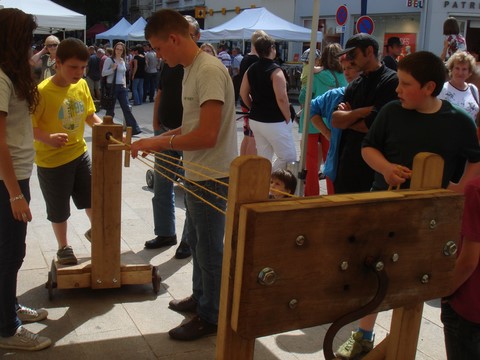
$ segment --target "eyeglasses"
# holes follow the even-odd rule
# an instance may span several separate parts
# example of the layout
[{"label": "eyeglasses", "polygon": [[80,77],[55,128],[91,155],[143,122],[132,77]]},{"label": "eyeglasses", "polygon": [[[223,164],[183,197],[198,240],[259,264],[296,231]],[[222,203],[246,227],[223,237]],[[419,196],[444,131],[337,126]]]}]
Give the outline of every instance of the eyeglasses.
[{"label": "eyeglasses", "polygon": [[46,44],[46,47],[49,48],[53,47],[54,48],[58,46],[59,45],[55,43],[53,44]]}]

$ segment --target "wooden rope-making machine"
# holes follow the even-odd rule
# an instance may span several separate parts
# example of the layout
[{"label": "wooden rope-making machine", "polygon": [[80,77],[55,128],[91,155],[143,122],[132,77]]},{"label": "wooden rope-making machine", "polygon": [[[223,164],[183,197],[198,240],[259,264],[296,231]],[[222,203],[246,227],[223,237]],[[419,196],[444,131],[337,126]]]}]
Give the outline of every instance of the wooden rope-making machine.
[{"label": "wooden rope-making machine", "polygon": [[[333,340],[340,327],[371,313],[393,309],[390,334],[363,359],[409,360],[415,358],[424,301],[449,295],[463,208],[463,196],[441,188],[443,160],[435,154],[421,153],[414,160],[410,190],[375,192],[274,200],[268,200],[270,182],[271,164],[267,159],[255,156],[241,156],[231,163],[216,358],[220,360],[253,360],[255,338],[292,330],[332,323],[324,339],[323,347],[326,360],[334,359]],[[155,293],[159,291],[161,278],[156,267],[144,263],[133,253],[121,254],[120,242],[121,220],[121,151],[125,151],[125,166],[129,165],[131,130],[127,130],[126,144],[114,139],[122,139],[122,126],[113,124],[111,117],[105,117],[104,123],[93,127],[92,166],[92,259],[81,259],[76,266],[62,266],[53,261],[47,283],[50,299],[54,288],[117,288],[125,284],[144,284],[152,282]]]},{"label": "wooden rope-making machine", "polygon": [[268,160],[253,156],[236,158],[231,167],[216,356],[217,360],[253,360],[255,339],[263,336],[330,323],[323,345],[325,359],[335,359],[332,348],[334,335],[341,327],[370,313],[393,309],[390,335],[362,359],[410,360],[415,358],[424,301],[449,295],[455,259],[456,247],[455,241],[459,237],[461,215],[463,211],[463,196],[441,188],[443,161],[438,155],[422,153],[415,158],[410,190],[388,191],[278,200],[268,200],[271,165]]},{"label": "wooden rope-making machine", "polygon": [[117,288],[129,284],[143,284],[152,283],[154,292],[159,293],[161,278],[157,268],[145,262],[138,256],[132,252],[121,253],[121,226],[122,172],[122,151],[125,151],[125,160],[124,164],[127,168],[130,163],[129,145],[131,141],[131,128],[127,128],[125,144],[112,143],[111,139],[122,139],[123,131],[123,126],[113,123],[112,117],[105,116],[102,124],[94,126],[92,130],[92,217],[91,240],[91,258],[79,258],[79,264],[71,266],[60,265],[53,259],[46,286],[49,293],[49,298],[52,299],[54,288],[64,289],[81,288],[104,289],[109,288]]}]

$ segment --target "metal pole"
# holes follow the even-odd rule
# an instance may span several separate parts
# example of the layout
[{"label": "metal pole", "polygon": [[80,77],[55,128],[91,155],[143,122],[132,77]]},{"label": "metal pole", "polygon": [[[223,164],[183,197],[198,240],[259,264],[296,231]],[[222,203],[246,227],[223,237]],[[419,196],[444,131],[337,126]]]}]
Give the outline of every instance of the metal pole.
[{"label": "metal pole", "polygon": [[302,132],[301,149],[298,178],[300,179],[298,189],[300,195],[303,195],[304,185],[304,181],[306,178],[306,172],[305,163],[308,135],[308,126],[310,119],[310,106],[312,94],[313,73],[313,69],[315,61],[315,53],[317,41],[318,22],[319,16],[320,0],[314,0],[313,6],[311,38],[310,42],[309,65],[310,63],[306,89],[306,97],[305,102],[303,105],[303,111],[304,119]]}]

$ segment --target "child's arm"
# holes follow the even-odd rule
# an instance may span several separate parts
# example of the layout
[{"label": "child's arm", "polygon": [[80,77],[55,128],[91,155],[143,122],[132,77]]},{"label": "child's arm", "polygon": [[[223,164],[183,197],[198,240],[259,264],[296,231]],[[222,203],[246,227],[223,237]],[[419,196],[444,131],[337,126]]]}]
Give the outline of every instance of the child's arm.
[{"label": "child's arm", "polygon": [[96,124],[101,124],[102,122],[102,121],[96,113],[92,113],[91,115],[87,117],[85,121],[91,127]]},{"label": "child's arm", "polygon": [[411,177],[411,170],[404,166],[388,162],[384,156],[380,151],[375,148],[371,147],[362,147],[362,156],[366,163],[373,169],[377,172],[383,175],[388,185],[395,186],[399,185],[403,183]]},{"label": "child's arm", "polygon": [[467,162],[464,172],[461,178],[457,184],[450,182],[450,183],[447,188],[450,190],[457,192],[462,193],[464,192],[465,184],[469,181],[478,176],[480,176],[480,162],[474,163]]},{"label": "child's arm", "polygon": [[58,148],[63,147],[68,141],[68,135],[65,133],[53,133],[51,134],[37,127],[33,127],[34,136],[35,140],[40,141],[44,143],[53,147]]}]

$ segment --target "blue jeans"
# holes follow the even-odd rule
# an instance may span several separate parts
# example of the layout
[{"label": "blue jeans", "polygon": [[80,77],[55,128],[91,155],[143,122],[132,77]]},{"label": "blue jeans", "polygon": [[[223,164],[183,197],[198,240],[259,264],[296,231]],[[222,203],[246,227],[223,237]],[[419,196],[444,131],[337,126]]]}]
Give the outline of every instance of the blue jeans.
[{"label": "blue jeans", "polygon": [[[189,229],[188,243],[192,251],[193,267],[193,296],[198,303],[197,312],[201,319],[213,324],[218,324],[218,319],[223,251],[223,244],[225,228],[225,216],[221,213],[193,195],[187,192],[186,197],[187,206],[186,219]],[[226,210],[226,201],[188,182],[187,188],[212,204],[223,210]],[[226,197],[228,190],[225,186],[211,180],[198,182],[199,184],[215,193]],[[218,179],[219,181],[228,182],[228,178]]]},{"label": "blue jeans", "polygon": [[[152,199],[154,222],[154,233],[158,236],[172,236],[176,234],[175,219],[175,201],[174,184],[172,180],[177,178],[172,173],[158,166],[160,164],[164,167],[178,173],[180,169],[176,166],[167,163],[156,157],[155,160],[155,169],[167,176],[167,178],[155,171],[154,174],[154,195]],[[182,152],[168,150],[163,152],[164,154],[175,157],[177,160],[166,158],[164,159],[173,163],[180,164]],[[167,131],[165,128],[159,131],[155,131],[155,135],[159,135]]]},{"label": "blue jeans", "polygon": [[463,360],[480,359],[480,324],[473,323],[463,318],[457,314],[447,302],[442,302],[441,320],[444,325],[444,331],[447,356],[447,360]]},{"label": "blue jeans", "polygon": [[141,105],[143,101],[144,92],[143,88],[144,84],[144,79],[142,78],[134,78],[133,81],[133,86],[132,91],[133,93],[134,105]]},{"label": "blue jeans", "polygon": [[[13,336],[17,328],[21,325],[21,321],[17,317],[16,310],[17,304],[16,300],[17,280],[17,274],[23,262],[26,247],[25,243],[27,228],[26,222],[15,220],[12,213],[9,198],[9,194],[3,181],[0,181],[0,284],[0,336],[5,337]],[[29,179],[18,181],[25,199],[30,203]]]},{"label": "blue jeans", "polygon": [[[128,100],[128,89],[121,84],[115,84],[115,96],[119,102],[122,110],[125,121],[127,126],[132,127],[133,133],[141,131],[141,130],[134,117]],[[110,108],[112,109],[107,109],[106,114],[107,115],[114,117],[114,107]]]},{"label": "blue jeans", "polygon": [[145,74],[143,90],[143,101],[145,102],[148,94],[148,96],[151,103],[152,101],[153,103],[155,95],[155,91],[157,87],[156,79],[157,77],[157,73],[148,73],[146,72]]}]

